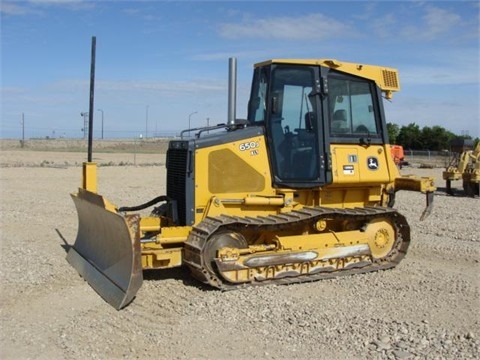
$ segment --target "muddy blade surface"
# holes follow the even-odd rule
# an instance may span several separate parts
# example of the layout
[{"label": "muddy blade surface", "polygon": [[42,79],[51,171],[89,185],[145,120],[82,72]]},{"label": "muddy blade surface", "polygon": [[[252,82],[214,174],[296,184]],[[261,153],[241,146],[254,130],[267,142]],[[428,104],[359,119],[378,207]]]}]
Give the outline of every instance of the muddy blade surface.
[{"label": "muddy blade surface", "polygon": [[102,298],[118,310],[129,304],[135,296],[143,281],[140,250],[139,235],[139,215],[122,216],[105,208],[104,199],[99,195],[82,190],[77,194],[71,194],[77,210],[79,224],[77,237],[74,245],[69,249],[67,260]]}]

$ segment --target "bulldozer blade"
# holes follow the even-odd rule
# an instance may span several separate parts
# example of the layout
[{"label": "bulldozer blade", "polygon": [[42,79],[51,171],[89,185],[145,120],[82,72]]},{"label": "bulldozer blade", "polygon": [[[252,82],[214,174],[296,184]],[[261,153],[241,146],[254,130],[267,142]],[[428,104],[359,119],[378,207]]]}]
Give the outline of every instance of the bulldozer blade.
[{"label": "bulldozer blade", "polygon": [[109,209],[108,202],[101,196],[80,188],[78,194],[71,194],[77,210],[79,223],[77,237],[73,246],[69,249],[66,259],[102,298],[119,311],[133,300],[143,281],[139,235],[139,225],[140,219],[139,215],[122,216],[113,209]]}]

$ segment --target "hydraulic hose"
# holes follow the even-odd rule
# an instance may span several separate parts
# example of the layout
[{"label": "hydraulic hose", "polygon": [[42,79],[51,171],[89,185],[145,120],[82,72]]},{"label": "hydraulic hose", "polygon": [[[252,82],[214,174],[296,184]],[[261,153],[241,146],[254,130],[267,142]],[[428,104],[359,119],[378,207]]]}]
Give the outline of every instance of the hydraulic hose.
[{"label": "hydraulic hose", "polygon": [[127,207],[122,207],[118,208],[118,211],[121,212],[137,211],[145,209],[162,201],[170,201],[170,198],[164,195],[155,198],[146,203],[137,206]]}]

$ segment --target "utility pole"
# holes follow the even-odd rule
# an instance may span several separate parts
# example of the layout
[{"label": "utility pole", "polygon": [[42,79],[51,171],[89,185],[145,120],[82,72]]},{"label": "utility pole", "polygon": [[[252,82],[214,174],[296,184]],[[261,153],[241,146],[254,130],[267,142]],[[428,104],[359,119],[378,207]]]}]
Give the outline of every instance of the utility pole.
[{"label": "utility pole", "polygon": [[24,118],[24,114],[22,111],[22,118],[21,122],[22,128],[22,135],[21,148],[23,148],[25,143],[25,125]]},{"label": "utility pole", "polygon": [[89,114],[88,131],[88,162],[91,163],[92,161],[92,153],[93,143],[92,145],[93,137],[93,129],[94,95],[95,71],[96,44],[96,37],[94,36],[92,37],[91,54],[91,61],[90,84],[90,92],[89,111],[88,116]]},{"label": "utility pole", "polygon": [[191,116],[198,113],[197,111],[190,113],[189,116],[188,128],[189,132],[189,137],[190,137],[191,121]]},{"label": "utility pole", "polygon": [[149,109],[149,105],[147,105],[146,108],[146,122],[145,135],[145,139],[147,139],[148,135],[148,121]]},{"label": "utility pole", "polygon": [[101,128],[101,139],[104,139],[104,111],[101,109],[97,109],[102,113]]},{"label": "utility pole", "polygon": [[82,130],[84,134],[84,140],[85,138],[86,140],[89,129],[89,123],[88,119],[89,113],[87,112],[81,112],[81,116],[82,116],[84,121],[84,125],[82,129]]}]

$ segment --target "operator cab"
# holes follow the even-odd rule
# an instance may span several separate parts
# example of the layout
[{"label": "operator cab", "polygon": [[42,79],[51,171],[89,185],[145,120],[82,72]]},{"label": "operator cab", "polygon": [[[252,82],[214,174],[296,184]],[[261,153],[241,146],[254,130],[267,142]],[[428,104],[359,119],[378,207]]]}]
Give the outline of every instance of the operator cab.
[{"label": "operator cab", "polygon": [[330,148],[330,144],[352,144],[364,146],[387,143],[381,96],[381,91],[373,80],[337,71],[326,66],[320,66],[318,62],[297,63],[293,60],[273,60],[255,65],[253,81],[248,114],[248,121],[253,125],[263,126],[266,132],[273,177],[275,185],[296,188],[311,188],[325,185],[332,182]]}]

